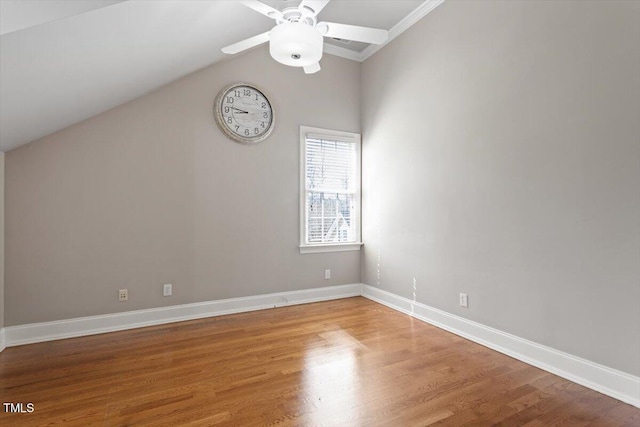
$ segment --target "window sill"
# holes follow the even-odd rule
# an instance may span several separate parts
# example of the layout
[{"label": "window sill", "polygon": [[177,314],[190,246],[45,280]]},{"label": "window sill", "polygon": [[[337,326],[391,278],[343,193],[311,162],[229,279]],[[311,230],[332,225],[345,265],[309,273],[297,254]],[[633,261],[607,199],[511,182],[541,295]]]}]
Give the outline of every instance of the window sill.
[{"label": "window sill", "polygon": [[339,252],[344,251],[359,251],[363,243],[361,242],[357,242],[353,243],[330,244],[314,245],[300,245],[299,248],[301,254],[314,253]]}]

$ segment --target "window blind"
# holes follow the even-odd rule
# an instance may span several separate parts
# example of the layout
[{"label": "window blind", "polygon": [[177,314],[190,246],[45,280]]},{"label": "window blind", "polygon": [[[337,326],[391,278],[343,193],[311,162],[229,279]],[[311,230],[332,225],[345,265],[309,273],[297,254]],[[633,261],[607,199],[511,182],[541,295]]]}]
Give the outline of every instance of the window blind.
[{"label": "window blind", "polygon": [[311,244],[356,242],[357,237],[355,220],[358,188],[356,143],[347,141],[340,141],[322,138],[315,135],[307,135],[305,147],[305,175],[306,243]]}]

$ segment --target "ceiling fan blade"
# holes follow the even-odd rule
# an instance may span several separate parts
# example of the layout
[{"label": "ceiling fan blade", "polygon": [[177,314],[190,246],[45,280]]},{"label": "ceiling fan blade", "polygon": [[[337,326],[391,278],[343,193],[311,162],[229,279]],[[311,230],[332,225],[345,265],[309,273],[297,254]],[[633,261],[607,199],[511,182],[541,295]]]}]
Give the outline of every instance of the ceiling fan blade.
[{"label": "ceiling fan blade", "polygon": [[378,44],[384,43],[388,38],[388,31],[380,29],[327,22],[321,22],[316,25],[324,36],[350,40],[367,43]]},{"label": "ceiling fan blade", "polygon": [[238,2],[270,18],[275,19],[282,19],[282,13],[278,10],[268,5],[257,0],[238,0]]},{"label": "ceiling fan blade", "polygon": [[328,4],[329,0],[303,0],[297,8],[304,14],[310,14],[311,16],[315,16]]},{"label": "ceiling fan blade", "polygon": [[311,65],[303,67],[305,74],[312,74],[317,72],[320,71],[321,68],[319,64],[320,63],[316,63]]},{"label": "ceiling fan blade", "polygon": [[222,48],[222,52],[228,54],[235,54],[259,45],[268,41],[269,41],[269,32],[266,32]]}]

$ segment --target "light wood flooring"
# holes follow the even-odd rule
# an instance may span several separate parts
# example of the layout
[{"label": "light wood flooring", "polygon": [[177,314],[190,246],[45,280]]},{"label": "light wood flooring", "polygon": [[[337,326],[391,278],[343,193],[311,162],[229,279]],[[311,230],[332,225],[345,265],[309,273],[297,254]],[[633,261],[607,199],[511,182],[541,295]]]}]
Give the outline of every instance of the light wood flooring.
[{"label": "light wood flooring", "polygon": [[10,348],[0,353],[0,393],[2,402],[34,403],[33,413],[0,413],[0,426],[58,425],[71,426],[189,425],[206,426],[382,426],[468,425],[549,426],[557,425],[640,426],[640,410],[360,297],[253,312]]}]

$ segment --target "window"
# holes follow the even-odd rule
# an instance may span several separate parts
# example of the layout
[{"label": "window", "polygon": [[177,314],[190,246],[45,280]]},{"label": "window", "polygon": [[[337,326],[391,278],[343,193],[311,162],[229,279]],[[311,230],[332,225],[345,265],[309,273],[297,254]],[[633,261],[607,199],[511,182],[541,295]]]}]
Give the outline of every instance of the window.
[{"label": "window", "polygon": [[301,150],[301,192],[300,199],[301,221],[300,249],[302,253],[359,250],[361,245],[360,230],[360,171],[361,151],[359,134],[300,126]]}]

